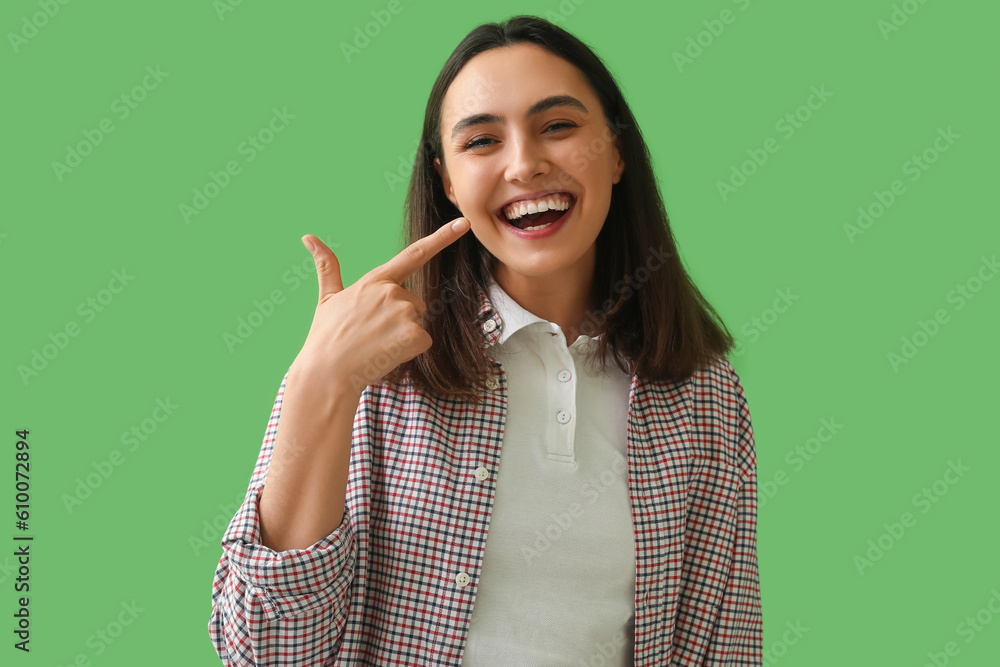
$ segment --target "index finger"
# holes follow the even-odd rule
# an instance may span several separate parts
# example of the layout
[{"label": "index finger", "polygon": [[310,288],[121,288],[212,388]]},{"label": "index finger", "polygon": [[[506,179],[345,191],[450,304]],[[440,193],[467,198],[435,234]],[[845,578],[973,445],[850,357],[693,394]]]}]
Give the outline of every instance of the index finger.
[{"label": "index finger", "polygon": [[433,233],[416,241],[405,248],[390,260],[380,267],[380,274],[385,277],[401,285],[403,281],[419,269],[432,257],[462,236],[471,226],[466,217],[458,217],[449,224],[443,225]]}]

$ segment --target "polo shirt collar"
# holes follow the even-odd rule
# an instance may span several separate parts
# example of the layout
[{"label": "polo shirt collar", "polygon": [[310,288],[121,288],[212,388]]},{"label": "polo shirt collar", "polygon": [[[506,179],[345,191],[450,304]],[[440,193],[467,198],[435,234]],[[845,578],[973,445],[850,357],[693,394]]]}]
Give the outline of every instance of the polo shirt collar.
[{"label": "polo shirt collar", "polygon": [[477,285],[477,290],[480,306],[478,312],[477,322],[484,337],[484,347],[505,343],[514,333],[527,326],[537,323],[544,323],[554,335],[557,330],[557,325],[533,314],[522,307],[502,289],[492,276],[490,275],[488,287],[485,291]]}]

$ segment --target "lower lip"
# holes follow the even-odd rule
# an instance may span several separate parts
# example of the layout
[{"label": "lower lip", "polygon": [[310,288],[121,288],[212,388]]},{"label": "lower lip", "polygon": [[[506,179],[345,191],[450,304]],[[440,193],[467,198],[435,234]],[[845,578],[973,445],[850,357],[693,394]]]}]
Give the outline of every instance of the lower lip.
[{"label": "lower lip", "polygon": [[544,228],[533,230],[523,230],[505,221],[503,223],[506,228],[520,238],[531,240],[536,240],[548,237],[556,233],[567,221],[571,212],[575,210],[576,201],[564,213],[561,217]]}]

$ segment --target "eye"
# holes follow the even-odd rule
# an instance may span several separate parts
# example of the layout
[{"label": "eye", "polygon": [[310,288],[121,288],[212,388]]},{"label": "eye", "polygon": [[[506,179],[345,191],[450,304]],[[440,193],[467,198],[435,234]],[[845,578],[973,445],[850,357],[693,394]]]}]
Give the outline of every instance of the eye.
[{"label": "eye", "polygon": [[[494,141],[488,137],[482,136],[473,139],[464,145],[464,149],[469,150],[487,146]],[[546,128],[545,132],[559,130],[566,128],[578,127],[575,123],[564,121],[560,121],[554,123]]]},{"label": "eye", "polygon": [[487,137],[477,137],[469,142],[463,147],[466,149],[471,149],[481,147],[488,144],[481,142],[491,142],[492,140]]},{"label": "eye", "polygon": [[552,130],[555,128],[566,128],[577,127],[574,123],[564,121],[560,121],[554,123],[545,129]]}]

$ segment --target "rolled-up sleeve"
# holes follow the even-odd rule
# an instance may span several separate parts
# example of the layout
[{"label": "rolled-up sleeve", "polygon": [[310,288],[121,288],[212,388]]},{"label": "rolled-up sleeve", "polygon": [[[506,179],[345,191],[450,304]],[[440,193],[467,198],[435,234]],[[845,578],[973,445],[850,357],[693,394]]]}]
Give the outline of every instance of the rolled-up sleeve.
[{"label": "rolled-up sleeve", "polygon": [[347,506],[340,526],[308,548],[277,552],[261,544],[258,505],[277,432],[281,403],[287,378],[286,372],[278,392],[245,500],[231,521],[222,539],[223,552],[214,575],[209,634],[224,666],[265,666],[276,665],[321,666],[332,663],[336,643],[345,626],[357,550]]}]

